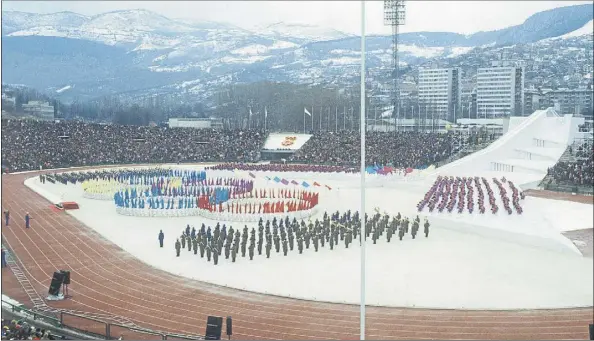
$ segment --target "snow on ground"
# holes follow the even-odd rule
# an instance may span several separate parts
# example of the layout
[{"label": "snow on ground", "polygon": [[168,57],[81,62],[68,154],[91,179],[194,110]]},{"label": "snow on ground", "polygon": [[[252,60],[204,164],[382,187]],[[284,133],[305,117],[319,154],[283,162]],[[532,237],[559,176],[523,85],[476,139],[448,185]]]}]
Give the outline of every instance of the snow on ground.
[{"label": "snow on ground", "polygon": [[591,20],[582,27],[576,30],[560,36],[560,38],[566,39],[569,38],[577,37],[585,35],[592,35],[594,31],[594,20]]},{"label": "snow on ground", "polygon": [[[14,306],[18,306],[22,305],[21,303],[3,294],[1,296],[2,306],[5,306],[10,308],[10,304],[13,305]],[[9,304],[5,304],[5,303],[9,303]]]},{"label": "snow on ground", "polygon": [[[578,222],[592,213],[578,204],[527,198],[524,216],[513,215],[509,217],[477,219],[466,218],[463,222],[444,214],[442,218],[429,217],[432,224],[429,239],[422,235],[413,241],[408,234],[402,242],[395,239],[387,243],[384,236],[374,246],[370,239],[367,249],[367,303],[372,305],[460,309],[519,309],[591,306],[593,299],[593,260],[573,252],[560,252],[541,247],[542,239],[570,250],[563,240],[570,242],[558,232],[565,227],[551,226],[563,223],[555,215]],[[356,242],[346,250],[341,242],[332,252],[327,247],[315,253],[312,246],[301,255],[295,249],[285,257],[273,251],[270,259],[256,254],[253,261],[239,257],[236,263],[220,258],[218,267],[183,249],[180,258],[175,257],[174,242],[188,223],[198,228],[202,223],[213,226],[217,223],[200,217],[182,218],[137,218],[118,215],[112,202],[84,199],[79,185],[40,184],[36,177],[25,182],[36,191],[51,200],[77,201],[81,209],[69,213],[128,252],[152,266],[178,275],[220,285],[257,292],[313,300],[343,303],[359,303],[360,263],[360,250]],[[281,185],[268,183],[264,177],[278,175],[289,180],[318,182],[329,185],[333,190],[319,187],[321,208],[331,211],[359,208],[358,175],[341,174],[286,173],[255,172],[255,187],[276,187]],[[375,176],[368,176],[367,211],[373,214],[375,207],[394,215],[398,211],[408,216],[416,215],[415,206],[432,183],[421,180],[404,181]],[[498,238],[493,230],[512,236],[514,229],[529,232],[525,238]],[[157,236],[161,228],[165,233],[165,249],[158,248]],[[212,171],[210,176],[229,176],[232,172]],[[532,223],[544,211],[546,216]],[[241,229],[243,224],[227,223]],[[534,239],[534,248],[527,244]],[[541,229],[543,237],[535,235]],[[480,232],[489,229],[490,235]],[[323,216],[323,209],[315,218]],[[247,224],[250,229],[257,224]],[[199,166],[176,166],[186,168]]]}]

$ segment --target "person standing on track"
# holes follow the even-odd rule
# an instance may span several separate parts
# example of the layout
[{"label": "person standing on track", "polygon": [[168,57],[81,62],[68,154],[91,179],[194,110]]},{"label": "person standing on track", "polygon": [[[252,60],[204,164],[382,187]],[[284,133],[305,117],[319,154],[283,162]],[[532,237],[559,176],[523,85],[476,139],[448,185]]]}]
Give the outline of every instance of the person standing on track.
[{"label": "person standing on track", "polygon": [[31,228],[30,227],[30,222],[31,218],[28,212],[27,212],[25,216],[25,224],[27,229]]},{"label": "person standing on track", "polygon": [[164,240],[164,234],[162,230],[160,230],[160,232],[158,236],[160,247],[161,248],[163,248]]},{"label": "person standing on track", "polygon": [[4,212],[5,220],[5,225],[8,226],[9,224],[10,213],[8,209]]}]

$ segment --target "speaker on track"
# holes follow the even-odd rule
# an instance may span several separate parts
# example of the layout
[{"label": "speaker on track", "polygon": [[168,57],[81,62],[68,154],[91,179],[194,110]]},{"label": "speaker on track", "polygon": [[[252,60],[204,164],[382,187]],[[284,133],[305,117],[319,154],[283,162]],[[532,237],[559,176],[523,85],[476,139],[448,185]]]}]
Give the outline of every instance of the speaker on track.
[{"label": "speaker on track", "polygon": [[61,285],[62,286],[64,278],[64,274],[60,272],[54,272],[50,285],[48,292],[50,295],[57,296],[59,293]]},{"label": "speaker on track", "polygon": [[594,340],[594,324],[589,324],[589,338],[590,340]]},{"label": "speaker on track", "polygon": [[64,270],[59,271],[64,275],[64,277],[63,284],[68,285],[70,284],[70,271]]},{"label": "speaker on track", "polygon": [[227,316],[226,321],[226,334],[229,338],[229,340],[232,335],[232,318],[231,316]]},{"label": "speaker on track", "polygon": [[223,318],[222,317],[212,316],[208,316],[207,321],[207,323],[205,335],[205,340],[220,340],[221,336],[223,322]]}]

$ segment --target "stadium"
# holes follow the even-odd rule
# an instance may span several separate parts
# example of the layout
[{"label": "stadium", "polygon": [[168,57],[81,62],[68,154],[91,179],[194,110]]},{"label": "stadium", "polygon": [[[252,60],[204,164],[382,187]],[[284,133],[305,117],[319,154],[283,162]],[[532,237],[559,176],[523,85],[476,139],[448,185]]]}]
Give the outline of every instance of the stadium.
[{"label": "stadium", "polygon": [[[8,119],[2,121],[2,159],[6,172],[2,175],[3,241],[3,308],[22,320],[26,317],[74,338],[202,339],[208,317],[232,317],[234,339],[359,339],[360,239],[366,234],[366,337],[372,339],[586,339],[593,318],[592,197],[578,193],[566,194],[541,190],[543,177],[563,178],[554,171],[570,149],[589,152],[589,163],[580,172],[592,174],[592,145],[579,133],[585,119],[561,114],[550,108],[525,117],[511,117],[501,136],[476,136],[454,132],[368,132],[367,148],[365,229],[361,227],[358,141],[351,132],[306,134],[229,131],[146,128],[73,122],[44,123]],[[186,149],[186,141],[196,141],[196,148]],[[52,284],[61,271],[69,273]],[[474,152],[462,155],[460,146]],[[45,141],[31,149],[32,141]]]}]

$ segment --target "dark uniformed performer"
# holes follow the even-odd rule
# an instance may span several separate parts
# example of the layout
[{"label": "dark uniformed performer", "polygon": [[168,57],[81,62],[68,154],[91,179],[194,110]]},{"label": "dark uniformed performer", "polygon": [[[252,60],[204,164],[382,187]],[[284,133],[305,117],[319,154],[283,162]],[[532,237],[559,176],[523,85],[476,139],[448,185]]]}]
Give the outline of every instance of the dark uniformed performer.
[{"label": "dark uniformed performer", "polygon": [[399,240],[402,241],[402,237],[403,239],[405,233],[404,230],[404,226],[400,226],[398,236],[399,234]]},{"label": "dark uniformed performer", "polygon": [[4,211],[5,223],[6,226],[9,226],[10,214],[9,210],[5,210],[7,211]]},{"label": "dark uniformed performer", "polygon": [[262,255],[263,238],[261,236],[258,241],[258,246],[257,244],[258,251],[258,255]]},{"label": "dark uniformed performer", "polygon": [[270,258],[270,254],[272,246],[271,243],[267,242],[265,249],[266,247],[266,254],[267,258]]},{"label": "dark uniformed performer", "polygon": [[207,262],[208,261],[210,262],[212,254],[211,243],[207,243],[207,245],[205,246],[207,258]]},{"label": "dark uniformed performer", "polygon": [[217,247],[215,242],[213,242],[213,247],[212,245],[213,253],[213,259],[214,265],[217,265],[218,263],[219,251]]},{"label": "dark uniformed performer", "polygon": [[250,243],[249,248],[249,254],[250,260],[253,260],[254,254],[255,245],[252,243]]},{"label": "dark uniformed performer", "polygon": [[190,235],[190,225],[188,224],[185,231],[186,233],[186,235]]},{"label": "dark uniformed performer", "polygon": [[424,228],[424,232],[427,239],[429,232],[429,227],[430,225],[426,217],[425,219]]},{"label": "dark uniformed performer", "polygon": [[330,249],[331,250],[333,250],[334,244],[334,238],[332,237],[331,236],[329,241]]},{"label": "dark uniformed performer", "polygon": [[241,251],[242,257],[245,257],[247,245],[247,241],[242,241],[241,244]]},{"label": "dark uniformed performer", "polygon": [[237,254],[236,248],[233,248],[231,252],[232,260],[232,262],[236,262],[236,258]]},{"label": "dark uniformed performer", "polygon": [[159,244],[160,244],[160,248],[163,248],[164,240],[164,234],[162,230],[160,230],[160,232],[158,236]]},{"label": "dark uniformed performer", "polygon": [[312,239],[313,245],[316,253],[317,252],[318,252],[319,243],[318,236],[314,234],[313,238]]},{"label": "dark uniformed performer", "polygon": [[205,247],[206,241],[205,239],[202,239],[199,244],[200,250],[201,259],[202,258],[204,258],[205,251]]},{"label": "dark uniformed performer", "polygon": [[311,236],[309,232],[305,232],[304,235],[304,237],[306,249],[309,249],[310,244],[310,240]]},{"label": "dark uniformed performer", "polygon": [[280,251],[280,237],[277,235],[275,235],[274,238],[274,243],[276,252],[279,253]]},{"label": "dark uniformed performer", "polygon": [[181,245],[179,239],[177,239],[175,243],[176,255],[176,257],[179,257],[180,255]]},{"label": "dark uniformed performer", "polygon": [[294,236],[292,232],[291,231],[288,235],[288,239],[289,245],[290,250],[292,251],[294,247]]},{"label": "dark uniformed performer", "polygon": [[[282,243],[282,247],[284,256],[287,256],[288,249],[287,240],[285,239],[283,239]],[[282,223],[282,220],[281,221]]]},{"label": "dark uniformed performer", "polygon": [[198,243],[197,238],[193,238],[192,241],[192,246],[194,251],[194,255],[196,255],[198,251]]},{"label": "dark uniformed performer", "polygon": [[227,243],[225,245],[225,259],[229,259],[229,257],[231,249],[231,244]]},{"label": "dark uniformed performer", "polygon": [[303,250],[303,243],[304,243],[302,238],[300,235],[297,239],[298,249],[300,254],[302,254]]},{"label": "dark uniformed performer", "polygon": [[[419,223],[416,219],[413,223],[411,232],[412,238],[413,239],[415,239],[417,233],[419,228]],[[418,216],[417,217],[418,219]]]},{"label": "dark uniformed performer", "polygon": [[191,251],[192,244],[191,239],[189,235],[186,235],[186,242],[188,247],[188,251],[192,252]]},{"label": "dark uniformed performer", "polygon": [[182,233],[181,237],[178,239],[181,239],[181,247],[184,248],[185,248],[186,240],[185,235]]}]

